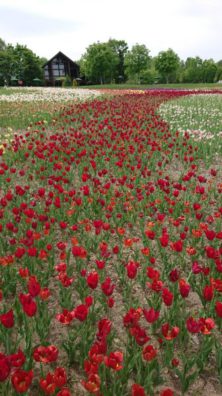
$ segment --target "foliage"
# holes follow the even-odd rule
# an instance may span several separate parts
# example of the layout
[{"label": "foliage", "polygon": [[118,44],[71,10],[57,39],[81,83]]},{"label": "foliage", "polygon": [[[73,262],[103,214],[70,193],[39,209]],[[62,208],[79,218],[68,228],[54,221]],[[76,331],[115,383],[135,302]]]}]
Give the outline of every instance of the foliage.
[{"label": "foliage", "polygon": [[217,67],[215,63],[212,59],[208,59],[210,60],[204,60],[203,63],[203,81],[204,83],[208,83],[215,82],[215,79],[217,71]]},{"label": "foliage", "polygon": [[90,45],[87,49],[85,54],[82,56],[80,64],[82,74],[85,74],[88,79],[93,82],[102,84],[106,82],[111,82],[116,74],[116,68],[119,63],[119,59],[117,53],[113,51],[112,47],[107,43],[102,43],[98,42]]},{"label": "foliage", "polygon": [[73,84],[71,77],[68,75],[66,75],[66,76],[62,82],[62,86],[65,87],[71,87]]},{"label": "foliage", "polygon": [[140,83],[141,73],[146,71],[148,68],[150,59],[149,52],[150,52],[145,45],[135,44],[130,51],[126,54],[126,60],[125,58],[127,73],[132,79],[132,77],[136,79],[138,83]]},{"label": "foliage", "polygon": [[215,78],[216,83],[217,81],[221,81],[222,79],[222,61],[221,59],[218,63],[217,61],[216,67],[217,65],[217,70]]},{"label": "foliage", "polygon": [[123,82],[126,80],[125,69],[125,56],[128,49],[128,47],[127,43],[123,40],[109,39],[108,44],[112,50],[113,52],[113,54],[118,56],[118,60],[114,73],[114,78],[116,82]]},{"label": "foliage", "polygon": [[[122,83],[129,82],[142,84],[173,83],[204,83],[204,84],[216,82],[222,79],[222,65],[221,61],[216,63],[213,59],[202,59],[199,57],[189,57],[184,61],[179,59],[178,55],[171,49],[159,53],[157,57],[151,57],[150,52],[145,45],[135,44],[129,51],[127,42],[124,40],[118,40],[111,38],[106,42],[99,42],[91,44],[78,62],[79,63],[82,77],[82,84],[103,84]],[[22,81],[24,85],[33,85],[33,80],[37,78],[43,81],[43,74],[42,67],[48,59],[40,58],[25,46],[18,44],[14,46],[6,44],[4,40],[0,38],[0,85],[18,85],[18,80]]]},{"label": "foliage", "polygon": [[6,44],[4,40],[0,38],[0,51],[2,51],[6,49]]},{"label": "foliage", "polygon": [[155,66],[157,70],[165,79],[166,83],[169,83],[171,78],[172,78],[178,68],[179,68],[180,62],[178,55],[171,49],[166,50],[168,51],[161,51],[156,58],[155,62]]},{"label": "foliage", "polygon": [[43,75],[41,65],[42,67],[42,60],[37,56],[29,49],[25,46],[18,44],[15,46],[10,45],[4,46],[3,45],[0,51],[0,62],[1,80],[0,82],[2,86],[5,83],[9,85],[13,83],[13,81],[22,81],[22,84],[27,85],[32,85],[35,78],[39,78],[42,82]]},{"label": "foliage", "polygon": [[13,59],[13,71],[14,77],[18,78],[19,80],[23,80],[26,85],[32,85],[34,77],[35,78],[42,78],[42,72],[40,62],[38,57],[29,49],[25,46],[24,46],[17,44],[15,48],[12,49]]},{"label": "foliage", "polygon": [[0,53],[0,85],[8,85],[13,75],[13,55],[10,47],[6,49],[8,50],[1,50]]},{"label": "foliage", "polygon": [[189,83],[189,82],[202,83],[210,83],[214,82],[217,78],[217,70],[218,70],[217,66],[213,60],[212,59],[204,60],[203,60],[199,57],[192,58],[190,57],[186,59],[182,73],[182,81]]},{"label": "foliage", "polygon": [[202,60],[200,57],[196,57],[194,58],[188,57],[184,65],[183,78],[182,78],[184,82],[191,82],[197,83],[202,81]]}]

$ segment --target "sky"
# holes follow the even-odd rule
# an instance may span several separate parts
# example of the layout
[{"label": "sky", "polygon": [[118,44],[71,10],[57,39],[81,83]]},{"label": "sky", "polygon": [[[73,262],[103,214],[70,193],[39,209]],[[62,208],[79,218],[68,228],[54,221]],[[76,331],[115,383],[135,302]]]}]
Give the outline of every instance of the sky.
[{"label": "sky", "polygon": [[107,42],[110,38],[126,41],[130,50],[136,43],[145,45],[150,51],[150,56],[155,56],[171,47],[184,61],[188,57],[200,56],[203,60],[213,58],[216,62],[222,59],[222,0],[91,0],[0,0],[0,37],[6,42],[14,45],[18,43],[26,46],[39,56],[51,59],[59,50],[74,60],[79,60],[89,45],[98,42]]}]

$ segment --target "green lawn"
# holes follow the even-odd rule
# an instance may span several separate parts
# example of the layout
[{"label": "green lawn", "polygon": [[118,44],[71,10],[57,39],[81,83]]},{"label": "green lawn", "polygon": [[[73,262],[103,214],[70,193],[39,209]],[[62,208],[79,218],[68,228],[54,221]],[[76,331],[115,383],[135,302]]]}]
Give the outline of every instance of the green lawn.
[{"label": "green lawn", "polygon": [[[89,93],[85,90],[81,90],[57,88],[38,88],[24,87],[16,88],[12,87],[6,88],[1,87],[0,90],[0,132],[3,133],[7,128],[15,130],[27,128],[32,124],[39,121],[43,121],[46,123],[57,117],[60,112],[66,107],[76,101],[87,99],[91,96],[91,90]],[[98,96],[98,92],[94,92],[97,96]]]},{"label": "green lawn", "polygon": [[110,84],[94,85],[84,86],[80,88],[103,89],[166,89],[218,89],[222,89],[222,84],[213,83],[203,84],[131,84],[128,83],[124,84]]},{"label": "green lawn", "polygon": [[[93,85],[81,86],[77,88],[86,89],[141,89],[221,89],[222,91],[222,84],[214,83],[202,84],[204,83],[196,84],[198,83],[190,84],[154,84],[142,84],[127,83],[123,84],[105,84]],[[4,88],[5,87],[0,87],[0,95],[4,94],[5,95],[11,95],[20,92],[21,94],[22,90],[20,87],[10,87],[10,89]],[[28,93],[23,87],[23,92],[31,94],[35,90],[31,91],[29,88]],[[72,89],[74,88],[69,88]]]}]

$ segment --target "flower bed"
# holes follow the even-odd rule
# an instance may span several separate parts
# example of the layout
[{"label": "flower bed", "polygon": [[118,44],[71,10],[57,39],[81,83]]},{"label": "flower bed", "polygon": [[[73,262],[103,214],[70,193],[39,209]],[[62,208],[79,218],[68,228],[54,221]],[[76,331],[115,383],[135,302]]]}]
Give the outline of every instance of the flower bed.
[{"label": "flower bed", "polygon": [[222,290],[221,167],[213,163],[206,168],[203,152],[188,133],[171,132],[168,125],[156,112],[160,104],[170,99],[184,95],[184,92],[159,92],[120,94],[109,99],[98,99],[69,106],[50,127],[40,121],[25,133],[15,134],[11,142],[4,143],[1,150],[0,173],[1,182],[0,209],[1,254],[0,261],[0,340],[2,346],[0,356],[0,387],[3,395],[24,394],[37,395],[78,396],[88,394],[100,396],[189,395],[221,393],[221,358]]},{"label": "flower bed", "polygon": [[76,89],[65,88],[33,87],[24,87],[22,88],[5,88],[1,90],[0,98],[0,102],[28,102],[32,101],[39,102],[45,101],[48,102],[64,102],[76,100],[81,99],[87,99],[95,97],[99,95],[98,91],[95,90],[83,89],[74,88]]}]

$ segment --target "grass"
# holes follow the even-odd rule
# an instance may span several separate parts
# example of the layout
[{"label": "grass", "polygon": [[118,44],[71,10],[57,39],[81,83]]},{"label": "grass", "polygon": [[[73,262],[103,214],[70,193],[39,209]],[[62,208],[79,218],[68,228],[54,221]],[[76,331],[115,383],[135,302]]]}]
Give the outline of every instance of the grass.
[{"label": "grass", "polygon": [[222,84],[215,83],[211,83],[203,84],[204,83],[196,84],[198,83],[190,84],[184,84],[180,83],[176,84],[142,84],[126,83],[124,84],[111,84],[93,85],[81,87],[81,88],[102,89],[222,89]]},{"label": "grass", "polygon": [[160,106],[159,112],[162,118],[170,124],[171,130],[175,131],[178,130],[182,133],[188,132],[191,137],[201,145],[202,145],[204,150],[207,150],[207,154],[211,156],[217,154],[222,155],[222,94],[215,95],[210,94],[204,95],[196,95],[188,96],[173,100],[169,102],[165,103]]},{"label": "grass", "polygon": [[2,128],[3,129],[10,128],[14,130],[27,128],[32,124],[41,120],[46,120],[44,121],[49,122],[55,117],[56,117],[60,110],[62,105],[58,103],[36,102],[1,102],[0,115],[0,132]]},{"label": "grass", "polygon": [[8,96],[13,95],[18,93],[21,94],[31,94],[36,91],[33,89],[27,89],[29,90],[19,87],[0,87],[0,95],[4,95]]},{"label": "grass", "polygon": [[[0,96],[4,95],[7,97],[5,101],[1,99],[0,114],[0,130],[1,132],[8,128],[15,130],[27,128],[31,125],[41,120],[45,120],[46,123],[51,121],[53,117],[57,116],[62,106],[62,103],[56,103],[45,100],[46,101],[34,101],[32,95],[36,93],[35,89],[17,88],[12,87],[8,88],[0,87]],[[30,97],[30,101],[19,101],[17,94],[19,97],[28,95]],[[7,98],[14,95],[15,99],[9,102]]]},{"label": "grass", "polygon": [[46,124],[58,116],[64,107],[70,104],[77,100],[81,100],[90,95],[85,91],[81,91],[84,95],[79,95],[78,92],[72,89],[36,88],[25,87],[23,88],[13,88],[0,88],[0,128],[1,134],[5,129],[9,128],[14,130],[27,128],[34,123],[44,120]]},{"label": "grass", "polygon": [[[222,84],[220,83],[182,83],[160,84],[143,84],[128,83],[120,84],[105,84],[89,85],[77,87],[84,89],[222,89]],[[27,93],[31,93],[35,91],[29,88],[28,92],[26,89],[19,87],[12,87],[8,88],[0,87],[0,95],[4,94],[5,95],[11,95],[15,93],[23,93],[21,92]]]}]

